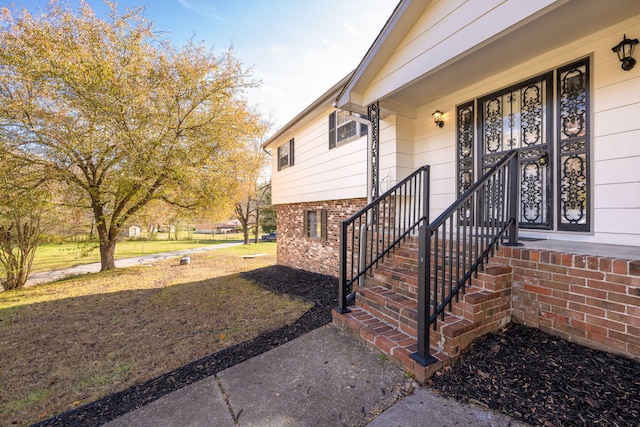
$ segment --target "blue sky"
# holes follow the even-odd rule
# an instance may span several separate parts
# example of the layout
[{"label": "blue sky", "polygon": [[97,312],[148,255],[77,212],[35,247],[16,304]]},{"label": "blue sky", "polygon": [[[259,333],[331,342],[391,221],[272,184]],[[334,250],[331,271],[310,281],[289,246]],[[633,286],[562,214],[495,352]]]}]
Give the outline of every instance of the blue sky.
[{"label": "blue sky", "polygon": [[[262,81],[262,88],[248,92],[248,99],[264,113],[272,115],[277,128],[283,125],[357,66],[397,4],[396,0],[152,0],[119,0],[118,9],[146,6],[144,15],[154,22],[156,29],[165,31],[174,44],[182,45],[191,37],[215,49],[226,49],[233,45],[236,56],[246,68],[251,67],[255,77]],[[16,5],[23,6],[33,12],[46,6],[47,0],[12,0]],[[105,9],[101,0],[87,0],[100,17]],[[6,4],[7,0],[0,0],[0,4]]]}]

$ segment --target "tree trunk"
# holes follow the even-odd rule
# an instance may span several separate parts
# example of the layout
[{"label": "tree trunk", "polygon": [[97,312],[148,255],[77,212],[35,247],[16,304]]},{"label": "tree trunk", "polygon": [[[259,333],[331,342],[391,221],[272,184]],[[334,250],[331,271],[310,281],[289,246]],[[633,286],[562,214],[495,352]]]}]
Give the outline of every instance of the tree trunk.
[{"label": "tree trunk", "polygon": [[115,255],[116,239],[107,239],[106,242],[101,239],[100,244],[101,271],[111,270],[116,268],[115,263]]},{"label": "tree trunk", "polygon": [[253,230],[254,232],[254,243],[258,243],[259,242],[259,238],[260,222],[260,213],[259,204],[258,202],[255,212],[255,225]]}]

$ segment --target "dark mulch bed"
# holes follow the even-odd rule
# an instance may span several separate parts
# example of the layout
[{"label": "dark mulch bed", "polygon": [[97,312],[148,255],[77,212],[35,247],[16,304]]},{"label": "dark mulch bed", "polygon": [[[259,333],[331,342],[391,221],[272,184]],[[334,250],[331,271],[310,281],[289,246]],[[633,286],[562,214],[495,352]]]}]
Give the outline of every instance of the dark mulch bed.
[{"label": "dark mulch bed", "polygon": [[640,362],[583,347],[549,335],[539,330],[518,324],[513,324],[501,332],[488,335],[476,341],[452,369],[446,369],[432,378],[432,387],[444,394],[460,400],[479,403],[493,410],[505,413],[519,420],[535,426],[640,426]]},{"label": "dark mulch bed", "polygon": [[331,309],[337,305],[337,278],[281,266],[272,266],[244,273],[243,276],[274,292],[297,296],[314,303],[313,307],[299,319],[295,323],[205,357],[147,382],[101,399],[95,402],[40,422],[35,426],[77,426],[88,427],[101,425],[135,409],[139,408],[169,393],[201,380],[285,343],[315,329],[331,322]]}]

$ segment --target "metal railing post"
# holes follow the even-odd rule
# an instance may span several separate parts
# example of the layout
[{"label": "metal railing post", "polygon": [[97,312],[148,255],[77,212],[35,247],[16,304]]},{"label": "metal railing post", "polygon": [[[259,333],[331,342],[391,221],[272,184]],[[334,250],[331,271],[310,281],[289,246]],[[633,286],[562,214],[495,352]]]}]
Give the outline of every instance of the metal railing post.
[{"label": "metal railing post", "polygon": [[430,295],[431,241],[432,230],[429,225],[419,227],[419,256],[418,285],[418,319],[417,342],[417,351],[409,356],[423,366],[425,366],[436,361],[434,357],[429,354],[430,340],[430,318],[429,307]]},{"label": "metal railing post", "polygon": [[511,158],[509,161],[509,192],[508,196],[509,206],[509,219],[511,223],[508,232],[509,239],[508,244],[510,246],[519,246],[518,237],[518,202],[519,204],[518,195],[518,164],[519,160],[517,152]]},{"label": "metal railing post", "polygon": [[430,167],[426,166],[423,173],[423,195],[422,193],[423,201],[423,214],[424,218],[423,225],[429,224],[429,207],[430,209],[429,201],[430,171]]},{"label": "metal railing post", "polygon": [[[360,225],[359,240],[359,249],[358,258],[359,262],[358,267],[358,272],[364,271],[367,265],[366,259],[366,255],[368,243],[368,231],[369,225],[367,223]],[[363,286],[365,277],[363,273],[359,278],[358,282],[359,286]]]},{"label": "metal railing post", "polygon": [[338,306],[336,309],[337,312],[342,314],[350,312],[347,306],[347,299],[346,278],[347,274],[346,270],[347,264],[347,222],[342,220],[340,228],[339,272],[339,297]]}]

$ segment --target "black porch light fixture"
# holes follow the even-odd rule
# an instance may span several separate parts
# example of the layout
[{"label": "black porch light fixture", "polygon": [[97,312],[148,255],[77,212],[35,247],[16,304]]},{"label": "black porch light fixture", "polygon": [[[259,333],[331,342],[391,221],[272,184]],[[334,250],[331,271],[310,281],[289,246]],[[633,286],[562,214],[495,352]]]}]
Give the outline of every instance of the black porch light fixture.
[{"label": "black porch light fixture", "polygon": [[625,34],[622,41],[612,48],[612,51],[618,55],[618,59],[622,62],[621,68],[626,71],[630,70],[636,65],[636,60],[632,57],[635,45],[639,43],[638,39],[628,39]]},{"label": "black porch light fixture", "polygon": [[439,110],[436,110],[432,115],[432,116],[434,119],[434,121],[438,127],[442,128],[444,125],[444,120],[443,122],[442,117],[443,113]]}]

